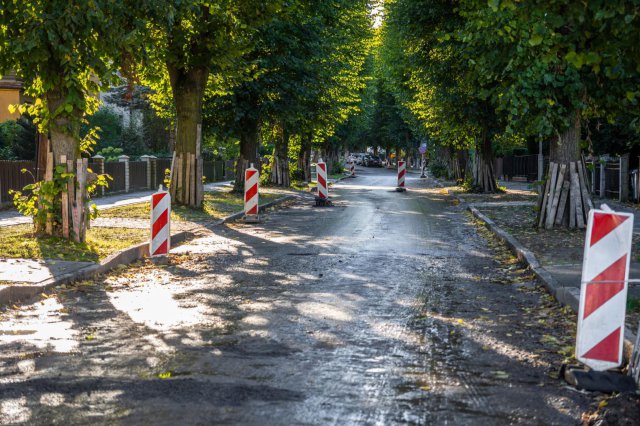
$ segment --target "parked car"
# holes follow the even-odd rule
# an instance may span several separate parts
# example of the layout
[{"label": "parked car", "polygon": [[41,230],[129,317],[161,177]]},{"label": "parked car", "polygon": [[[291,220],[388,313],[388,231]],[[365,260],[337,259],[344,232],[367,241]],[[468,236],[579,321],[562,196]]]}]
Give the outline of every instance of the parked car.
[{"label": "parked car", "polygon": [[364,165],[364,158],[365,154],[359,153],[358,154],[354,154],[354,155],[356,158],[356,164],[359,165]]},{"label": "parked car", "polygon": [[368,167],[382,167],[382,162],[380,158],[378,156],[366,154],[364,162],[364,165]]}]

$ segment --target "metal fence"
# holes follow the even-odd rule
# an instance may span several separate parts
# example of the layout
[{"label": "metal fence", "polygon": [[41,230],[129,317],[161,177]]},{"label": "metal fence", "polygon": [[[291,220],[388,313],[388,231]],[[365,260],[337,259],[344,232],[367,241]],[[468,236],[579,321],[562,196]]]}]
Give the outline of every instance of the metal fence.
[{"label": "metal fence", "polygon": [[[13,190],[17,190],[21,191],[27,185],[35,182],[36,170],[36,163],[32,161],[12,161],[0,160],[0,204],[10,203],[13,198],[9,191]],[[21,173],[24,168],[28,172]]]},{"label": "metal fence", "polygon": [[[538,163],[539,159],[537,154],[532,155],[512,156],[507,156],[496,159],[496,163],[493,165],[497,176],[505,180],[525,180],[529,182],[537,181],[538,177]],[[548,157],[544,157],[544,168],[548,165],[549,160]]]},{"label": "metal fence", "polygon": [[639,177],[637,170],[629,170],[630,166],[630,159],[628,154],[622,156],[614,157],[606,155],[598,157],[589,157],[584,160],[586,166],[591,193],[602,198],[611,198],[623,201],[633,200],[640,201],[640,195],[639,191],[640,187],[638,179]]},{"label": "metal fence", "polygon": [[148,181],[147,170],[148,165],[146,161],[134,161],[129,163],[129,191],[136,191],[149,189],[149,185]]},{"label": "metal fence", "polygon": [[203,174],[205,178],[205,182],[214,182],[224,180],[225,175],[224,174],[225,169],[223,161],[205,161],[203,164]]},{"label": "metal fence", "polygon": [[113,179],[108,179],[108,186],[105,190],[105,194],[110,194],[114,193],[123,192],[126,190],[125,174],[125,170],[126,164],[123,162],[105,162],[104,167],[105,173],[109,175]]}]

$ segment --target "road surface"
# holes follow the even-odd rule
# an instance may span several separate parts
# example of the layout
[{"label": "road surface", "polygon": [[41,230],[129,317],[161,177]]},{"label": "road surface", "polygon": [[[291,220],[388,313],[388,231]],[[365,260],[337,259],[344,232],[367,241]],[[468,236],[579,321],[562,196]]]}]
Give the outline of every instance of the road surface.
[{"label": "road surface", "polygon": [[0,420],[5,423],[50,424],[140,424],[358,425],[429,424],[437,425],[577,424],[590,399],[567,388],[554,376],[563,358],[543,343],[571,333],[571,328],[559,329],[552,320],[560,315],[526,272],[504,262],[504,253],[495,242],[488,242],[462,208],[454,206],[431,181],[409,174],[406,193],[394,192],[395,175],[390,171],[366,169],[355,179],[346,180],[333,188],[334,207],[316,208],[308,197],[266,214],[259,225],[229,224],[178,248],[169,265],[137,265],[97,281],[81,283],[31,304],[13,307],[2,314],[3,326],[0,330]]}]

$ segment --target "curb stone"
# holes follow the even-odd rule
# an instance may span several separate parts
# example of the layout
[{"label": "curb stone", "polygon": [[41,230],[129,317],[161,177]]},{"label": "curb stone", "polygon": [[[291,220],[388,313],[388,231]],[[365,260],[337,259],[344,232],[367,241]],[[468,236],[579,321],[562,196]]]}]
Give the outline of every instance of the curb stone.
[{"label": "curb stone", "polygon": [[[146,241],[111,254],[97,264],[87,266],[76,271],[54,277],[29,285],[12,285],[0,286],[0,305],[4,305],[21,302],[34,297],[54,287],[76,281],[90,279],[107,272],[121,265],[127,265],[149,256],[149,242]],[[190,229],[178,232],[171,236],[172,247],[199,235],[198,229],[209,228],[233,221],[243,217],[244,212],[239,212],[218,220],[195,226]],[[297,197],[293,195],[286,195],[259,207],[261,211]]]}]

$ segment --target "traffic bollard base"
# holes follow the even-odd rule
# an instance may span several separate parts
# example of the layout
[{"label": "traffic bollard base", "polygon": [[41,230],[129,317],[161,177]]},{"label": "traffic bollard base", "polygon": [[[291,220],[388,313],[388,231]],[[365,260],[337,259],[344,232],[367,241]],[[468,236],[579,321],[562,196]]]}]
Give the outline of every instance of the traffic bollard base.
[{"label": "traffic bollard base", "polygon": [[331,201],[327,198],[317,197],[315,197],[315,206],[320,207],[331,206],[333,205]]},{"label": "traffic bollard base", "polygon": [[621,392],[631,392],[636,390],[636,385],[632,377],[615,371],[595,371],[581,366],[573,365],[563,366],[561,372],[561,376],[571,385],[579,389],[590,391],[594,391],[606,393]]},{"label": "traffic bollard base", "polygon": [[260,221],[259,215],[245,215],[243,219],[245,223],[259,223]]},{"label": "traffic bollard base", "polygon": [[396,191],[399,192],[405,192],[407,191],[406,188],[402,187],[396,187]]}]

